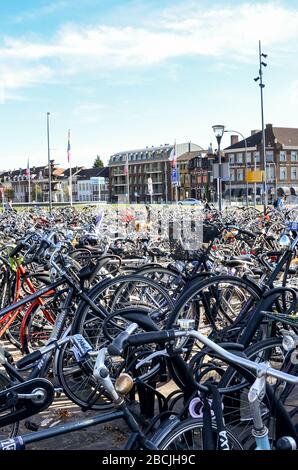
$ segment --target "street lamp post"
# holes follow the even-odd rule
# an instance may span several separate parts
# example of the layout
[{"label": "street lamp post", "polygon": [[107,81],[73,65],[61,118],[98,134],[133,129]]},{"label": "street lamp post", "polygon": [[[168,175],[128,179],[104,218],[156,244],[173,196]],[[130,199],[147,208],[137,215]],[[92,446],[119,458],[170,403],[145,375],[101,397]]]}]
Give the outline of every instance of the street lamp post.
[{"label": "street lamp post", "polygon": [[47,112],[47,136],[48,154],[48,163],[49,181],[49,208],[50,214],[52,211],[52,190],[51,183],[52,185],[51,176],[51,168],[50,149],[50,143],[49,126],[50,112]]},{"label": "street lamp post", "polygon": [[248,207],[248,190],[247,173],[248,168],[247,165],[247,141],[243,134],[241,132],[233,130],[226,130],[223,132],[235,133],[239,135],[243,139],[245,147],[245,171],[246,189],[246,204]]},{"label": "street lamp post", "polygon": [[267,65],[263,60],[263,58],[267,58],[267,54],[262,53],[261,46],[261,42],[259,39],[259,76],[253,79],[255,82],[259,82],[260,89],[261,107],[262,134],[262,155],[263,161],[262,159],[264,175],[263,180],[264,204],[264,210],[265,212],[268,201],[267,187],[266,168],[266,145],[265,136],[264,117],[263,94],[263,89],[265,86],[263,83],[263,67],[266,67]]},{"label": "street lamp post", "polygon": [[222,177],[221,172],[221,154],[220,145],[223,134],[224,134],[225,126],[221,125],[214,125],[212,127],[218,143],[218,168],[217,189],[217,195],[218,199],[219,211],[223,210],[222,209],[222,186],[221,181]]},{"label": "street lamp post", "polygon": [[275,194],[275,199],[277,196],[277,170],[276,163],[274,162],[269,162],[268,165],[269,169],[271,165],[274,166],[274,178]]}]

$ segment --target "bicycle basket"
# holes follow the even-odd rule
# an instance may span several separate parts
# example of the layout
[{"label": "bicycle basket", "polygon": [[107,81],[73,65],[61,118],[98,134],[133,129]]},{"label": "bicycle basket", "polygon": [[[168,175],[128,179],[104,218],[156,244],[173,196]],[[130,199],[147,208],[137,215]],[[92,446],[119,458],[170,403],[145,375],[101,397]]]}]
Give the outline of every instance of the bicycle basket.
[{"label": "bicycle basket", "polygon": [[220,229],[216,226],[215,225],[203,224],[203,243],[209,243],[213,241],[214,239],[218,237],[220,233]]},{"label": "bicycle basket", "polygon": [[182,243],[180,240],[174,241],[175,240],[170,240],[170,247],[171,255],[172,259],[179,261],[198,261],[200,260],[202,255],[201,251],[197,250],[192,250],[186,249],[184,248]]}]

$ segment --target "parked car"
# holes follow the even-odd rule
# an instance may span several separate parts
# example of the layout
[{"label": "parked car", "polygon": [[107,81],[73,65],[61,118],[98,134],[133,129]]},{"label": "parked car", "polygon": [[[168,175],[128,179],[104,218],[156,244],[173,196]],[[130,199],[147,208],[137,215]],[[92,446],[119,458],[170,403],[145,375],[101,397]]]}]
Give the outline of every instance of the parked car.
[{"label": "parked car", "polygon": [[203,206],[203,205],[202,201],[198,200],[194,198],[189,198],[185,199],[183,201],[179,201],[178,204],[181,205],[198,205]]}]

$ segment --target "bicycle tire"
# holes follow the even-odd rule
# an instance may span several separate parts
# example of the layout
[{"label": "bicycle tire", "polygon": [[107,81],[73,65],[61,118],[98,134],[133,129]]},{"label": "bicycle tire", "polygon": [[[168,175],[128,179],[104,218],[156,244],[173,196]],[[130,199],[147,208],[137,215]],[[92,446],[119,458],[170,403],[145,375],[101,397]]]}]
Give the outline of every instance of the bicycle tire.
[{"label": "bicycle tire", "polygon": [[[160,433],[158,433],[158,439],[157,443],[153,435],[151,441],[156,444],[159,450],[184,451],[193,451],[204,450],[202,440],[203,420],[199,418],[197,419],[187,419],[179,424],[166,435],[162,438],[160,437]],[[243,450],[241,443],[238,440],[228,429],[226,429],[227,437],[231,450]],[[195,432],[199,433],[200,445],[194,443],[191,447],[189,444],[192,436],[189,434],[193,432],[193,437]],[[216,438],[217,434],[217,428],[215,423],[212,423],[212,428]],[[217,448],[218,446],[218,440],[217,442]]]}]

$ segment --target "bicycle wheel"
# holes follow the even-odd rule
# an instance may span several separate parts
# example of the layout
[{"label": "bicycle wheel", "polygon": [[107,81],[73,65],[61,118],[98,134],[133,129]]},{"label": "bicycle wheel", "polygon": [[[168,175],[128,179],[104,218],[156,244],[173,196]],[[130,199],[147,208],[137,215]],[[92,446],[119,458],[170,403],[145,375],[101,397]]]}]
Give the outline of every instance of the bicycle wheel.
[{"label": "bicycle wheel", "polygon": [[[65,393],[73,402],[84,408],[102,410],[108,409],[112,407],[111,401],[102,388],[98,384],[93,376],[93,372],[96,356],[83,361],[78,361],[73,347],[70,343],[66,343],[59,350],[55,358],[55,362],[54,373]],[[115,357],[107,357],[106,364],[112,381],[118,377],[120,373],[125,371],[133,377],[144,383],[155,379],[156,385],[160,382],[164,384],[166,380],[166,373],[159,360],[154,361],[144,365],[137,370],[135,366],[143,359],[154,351],[153,347],[140,346],[127,351],[125,358],[121,356]],[[125,309],[112,316],[110,321],[103,323],[103,329],[106,334],[100,334],[97,339],[97,346],[101,348],[109,345],[112,340],[132,322],[126,319],[127,315],[132,314],[136,317],[141,317],[144,311],[132,309]],[[85,323],[84,330],[89,332],[94,328]],[[143,332],[147,330],[140,326],[136,332]],[[94,323],[93,318],[89,322]],[[162,369],[162,376],[159,375]]]},{"label": "bicycle wheel", "polygon": [[54,326],[56,317],[56,313],[50,305],[50,301],[46,301],[48,302],[43,306],[37,305],[26,318],[24,327],[24,331],[22,339],[22,348],[23,352],[27,354],[35,350],[40,348],[45,345],[50,336]]},{"label": "bicycle wheel", "polygon": [[[187,419],[179,424],[179,425],[162,438],[158,437],[157,445],[159,450],[184,451],[193,451],[204,450],[203,439],[203,419]],[[228,430],[226,430],[227,438],[230,450],[243,450],[242,446],[236,436]],[[213,422],[212,427],[214,435],[214,440],[216,443],[216,449],[219,449],[219,439],[216,425]],[[154,435],[151,440],[154,442]]]},{"label": "bicycle wheel", "polygon": [[257,285],[246,279],[239,278],[232,276],[214,276],[199,282],[196,280],[190,282],[185,292],[181,295],[169,317],[166,326],[169,329],[173,328],[179,319],[191,318],[195,320],[196,327],[203,331],[208,335],[212,333],[217,340],[222,340],[225,335],[229,332],[230,338],[237,335],[242,327],[242,320],[246,320],[249,314],[259,300],[261,295],[261,290]]},{"label": "bicycle wheel", "polygon": [[72,334],[83,334],[89,342],[95,349],[99,349],[106,340],[102,331],[102,324],[107,315],[128,309],[142,310],[146,310],[148,318],[157,329],[163,326],[167,318],[173,307],[173,301],[166,291],[157,283],[141,276],[132,275],[130,276],[122,276],[108,281],[104,281],[93,288],[88,295],[102,312],[97,312],[85,302],[81,302],[75,316],[72,327]]},{"label": "bicycle wheel", "polygon": [[[0,426],[0,440],[4,439],[11,438],[17,435],[19,426],[19,422],[17,422],[4,426]],[[2,391],[10,387],[10,381],[4,374],[0,372],[0,391]],[[1,414],[2,416],[1,408],[0,410],[0,421],[1,419]],[[7,409],[5,413],[3,414],[7,414]]]},{"label": "bicycle wheel", "polygon": [[[253,423],[252,416],[248,399],[248,394],[251,384],[238,372],[231,367],[228,367],[219,357],[215,357],[210,351],[206,349],[205,354],[202,352],[192,358],[190,365],[198,382],[202,383],[212,377],[219,383],[218,387],[222,397],[224,418],[226,423],[233,434],[237,436],[244,449],[251,449],[255,447],[255,441],[252,435],[251,431]],[[288,353],[282,349],[282,338],[268,338],[249,347],[245,351],[245,356],[249,359],[255,362],[267,362],[270,367],[279,370],[284,370],[288,363]],[[261,405],[262,418],[269,431],[269,439],[273,441],[275,433],[274,426],[275,426],[274,419],[271,414],[270,400],[266,396]],[[290,393],[284,394],[285,384],[273,378],[268,378],[267,382],[272,386],[275,396],[283,397],[283,403],[287,408],[293,401],[293,397]]]},{"label": "bicycle wheel", "polygon": [[161,285],[171,296],[172,299],[177,299],[186,282],[184,276],[180,273],[178,271],[167,268],[161,267],[163,266],[155,267],[148,266],[137,270],[135,274],[149,278]]}]

